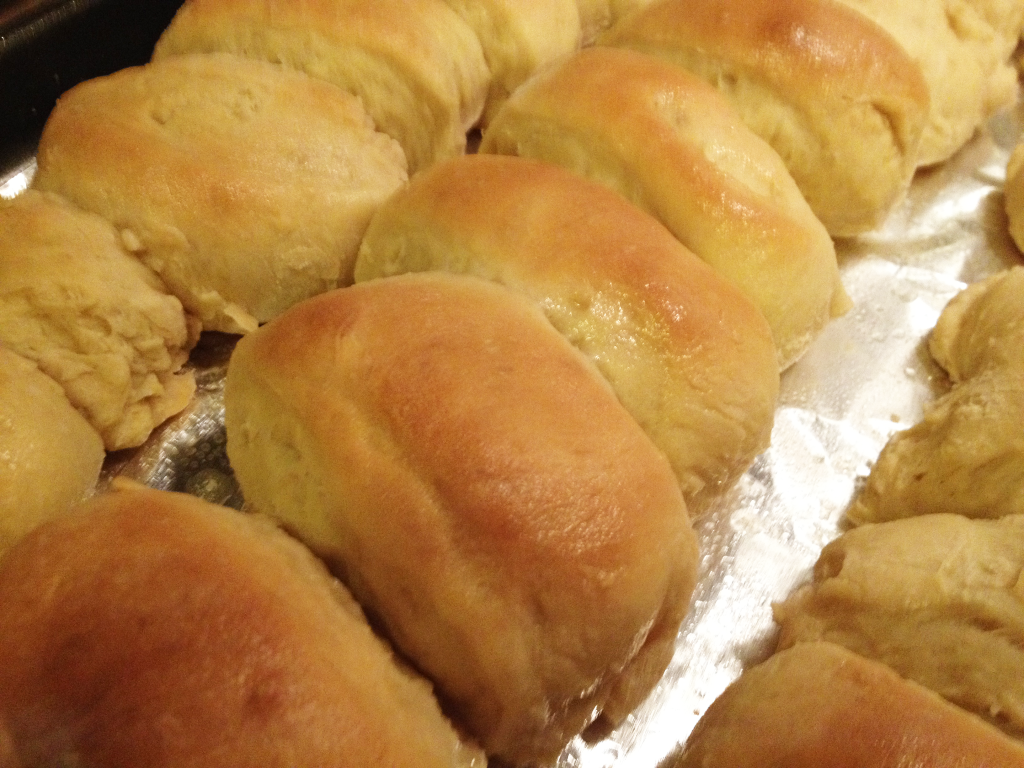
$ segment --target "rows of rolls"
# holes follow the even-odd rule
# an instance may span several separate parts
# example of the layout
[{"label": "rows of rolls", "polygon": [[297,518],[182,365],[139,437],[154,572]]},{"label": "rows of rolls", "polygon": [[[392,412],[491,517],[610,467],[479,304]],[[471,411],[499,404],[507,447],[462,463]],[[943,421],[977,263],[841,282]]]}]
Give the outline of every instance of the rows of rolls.
[{"label": "rows of rolls", "polygon": [[[875,228],[905,193],[917,168],[945,160],[1016,90],[1010,55],[1024,25],[1022,2],[917,3],[919,11],[832,0],[186,0],[146,64],[82,83],[61,97],[41,133],[32,188],[0,204],[0,414],[5,428],[0,505],[0,764],[173,765],[549,765],[575,736],[608,733],[648,696],[669,663],[695,587],[700,556],[691,522],[719,499],[769,444],[781,375],[851,303],[840,281],[834,241]],[[194,396],[189,355],[203,332],[238,335],[224,385],[228,459],[245,497],[247,514],[122,482],[89,501],[107,454],[139,446]]]},{"label": "rows of rolls", "polygon": [[772,607],[779,631],[772,656],[750,667],[713,703],[671,766],[734,768],[759,765],[832,766],[851,758],[860,766],[936,765],[1024,766],[1024,688],[1020,685],[1024,658],[1024,515],[1024,439],[1019,424],[1024,411],[1024,373],[1021,341],[1024,330],[1024,266],[1018,264],[965,287],[945,306],[927,340],[932,357],[949,375],[950,390],[926,405],[922,419],[891,436],[846,512],[846,530],[822,549],[808,580]]}]

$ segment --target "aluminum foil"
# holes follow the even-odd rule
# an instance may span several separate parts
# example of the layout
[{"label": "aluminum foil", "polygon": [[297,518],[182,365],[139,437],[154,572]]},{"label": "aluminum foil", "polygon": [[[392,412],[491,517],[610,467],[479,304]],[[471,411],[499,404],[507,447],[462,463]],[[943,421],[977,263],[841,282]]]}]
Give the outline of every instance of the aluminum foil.
[{"label": "aluminum foil", "polygon": [[[771,445],[727,496],[695,522],[701,546],[700,580],[670,668],[651,696],[615,732],[595,742],[577,738],[557,761],[558,768],[655,768],[684,742],[704,710],[741,671],[772,653],[776,632],[770,607],[807,579],[822,547],[842,531],[845,511],[888,437],[920,420],[923,406],[948,389],[949,382],[927,353],[926,338],[948,300],[969,283],[1024,261],[1008,236],[1001,189],[1010,152],[1022,136],[1024,108],[1019,106],[997,114],[977,137],[949,162],[918,174],[906,198],[875,232],[837,243],[842,279],[856,307],[829,326],[803,358],[784,374]],[[206,333],[190,361],[198,380],[198,394],[189,408],[158,431],[143,448],[110,456],[100,486],[121,475],[161,489],[184,491],[240,509],[244,503],[226,460],[223,421],[223,382],[233,338]],[[35,167],[31,161],[0,180],[0,196],[11,197],[28,184]]]}]

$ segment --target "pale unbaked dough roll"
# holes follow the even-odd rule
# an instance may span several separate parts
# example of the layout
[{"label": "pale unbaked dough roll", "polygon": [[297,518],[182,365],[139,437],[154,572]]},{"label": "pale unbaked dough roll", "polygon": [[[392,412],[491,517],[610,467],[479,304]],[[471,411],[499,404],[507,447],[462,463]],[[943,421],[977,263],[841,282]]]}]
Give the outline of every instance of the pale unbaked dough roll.
[{"label": "pale unbaked dough roll", "polygon": [[1019,265],[996,273],[968,286],[951,300],[943,310],[929,339],[929,350],[937,362],[947,371],[954,382],[961,382],[989,371],[1001,372],[1019,378],[1024,375],[1024,266]]},{"label": "pale unbaked dough roll", "polygon": [[917,164],[920,140],[928,115],[930,93],[920,67],[890,35],[864,15],[832,0],[661,0],[620,22],[599,40],[604,44],[632,48],[667,60],[701,76],[727,96],[749,127],[776,149],[817,216],[833,236],[854,235],[875,227],[907,190]]},{"label": "pale unbaked dough roll", "polygon": [[1009,768],[1024,765],[1024,747],[976,717],[948,703],[926,689],[898,676],[884,665],[862,658],[830,643],[801,643],[744,672],[710,707],[697,726],[680,756],[663,764],[663,768],[904,768],[911,765],[932,768]]},{"label": "pale unbaked dough roll", "polygon": [[299,300],[351,281],[352,263],[372,211],[407,180],[404,155],[395,140],[375,131],[357,98],[327,83],[264,62],[217,54],[176,57],[82,83],[63,95],[45,125],[38,152],[35,188],[58,192],[116,224],[126,245],[160,276],[209,331],[248,332]]},{"label": "pale unbaked dough roll", "polygon": [[954,388],[926,408],[922,420],[907,429],[895,434],[883,448],[864,487],[846,514],[856,524],[941,512],[988,518],[1024,514],[1024,301],[1024,267],[1017,266],[975,283],[956,296],[943,311],[928,341],[933,358],[948,372]]},{"label": "pale unbaked dough roll", "polygon": [[154,60],[188,52],[222,51],[281,63],[328,81],[358,96],[378,129],[398,140],[408,157],[410,172],[414,172],[442,158],[464,152],[467,132],[479,120],[491,80],[478,37],[443,0],[187,0],[155,46]]},{"label": "pale unbaked dough roll", "polygon": [[513,91],[539,68],[572,53],[581,43],[580,14],[575,0],[444,0],[476,33],[491,75],[490,85],[482,120],[485,125]]},{"label": "pale unbaked dough roll", "polygon": [[1001,49],[1000,56],[1004,61],[1012,56],[1024,33],[1024,4],[1017,0],[951,0],[950,7],[954,13],[960,12],[966,15],[966,11],[960,11],[961,8],[968,9],[975,14],[996,33]]},{"label": "pale unbaked dough roll", "polygon": [[398,664],[389,649],[373,633],[353,599],[302,546],[266,522],[188,496],[134,488],[106,494],[31,533],[0,563],[0,729],[7,734],[8,762],[0,739],[0,760],[4,765],[181,766],[288,768],[292,766],[390,766],[410,768],[483,768],[487,762],[478,750],[464,746],[443,716],[427,682]]},{"label": "pale unbaked dough roll", "polygon": [[96,430],[75,410],[58,384],[40,371],[33,362],[0,346],[0,559],[13,544],[38,525],[67,511],[95,487],[105,456],[103,442]]},{"label": "pale unbaked dough roll", "polygon": [[397,646],[433,683],[455,719],[491,754],[518,765],[551,759],[596,716],[617,723],[650,692],[670,660],[695,581],[696,547],[686,508],[668,463],[615,398],[606,382],[525,297],[480,279],[436,273],[398,276],[364,283],[309,300],[239,342],[228,369],[225,394],[228,455],[249,504],[283,522],[333,567]]},{"label": "pale unbaked dough roll", "polygon": [[356,281],[409,272],[436,270],[464,273],[499,282],[535,300],[553,325],[596,364],[628,411],[669,458],[692,513],[699,511],[731,485],[769,443],[779,379],[774,346],[766,322],[746,298],[683,247],[663,226],[612,191],[553,165],[514,157],[475,155],[443,163],[420,175],[379,210],[368,229],[356,265]]},{"label": "pale unbaked dough roll", "polygon": [[811,640],[827,640],[888,665],[901,675],[922,684],[959,705],[986,718],[1018,737],[1024,734],[1024,599],[1021,576],[1024,565],[1024,516],[1012,516],[996,520],[971,520],[955,514],[934,514],[865,526],[851,530],[825,547],[814,569],[814,581],[774,608],[777,622],[781,623],[780,648]]},{"label": "pale unbaked dough roll", "polygon": [[627,50],[600,47],[583,50],[559,66],[543,72],[517,91],[484,133],[480,151],[531,157],[556,163],[609,186],[665,224],[680,241],[745,293],[768,319],[783,368],[795,361],[832,317],[849,309],[849,300],[840,282],[833,241],[809,208],[778,154],[745,126],[736,112],[720,94],[695,76],[661,60]]},{"label": "pale unbaked dough roll", "polygon": [[1024,9],[1024,3],[993,0],[918,0],[899,2],[884,0],[840,0],[874,20],[892,34],[921,66],[930,91],[930,115],[920,144],[918,164],[929,165],[944,161],[961,148],[996,110],[1013,102],[1017,92],[1017,73],[1009,58],[1019,38]]},{"label": "pale unbaked dough roll", "polygon": [[102,436],[108,451],[142,444],[156,426],[188,405],[195,387],[193,373],[181,370],[199,335],[198,324],[184,312],[181,303],[168,293],[160,279],[124,249],[116,230],[100,217],[80,210],[56,196],[29,190],[0,206],[0,344],[32,360],[62,386],[68,398]]}]

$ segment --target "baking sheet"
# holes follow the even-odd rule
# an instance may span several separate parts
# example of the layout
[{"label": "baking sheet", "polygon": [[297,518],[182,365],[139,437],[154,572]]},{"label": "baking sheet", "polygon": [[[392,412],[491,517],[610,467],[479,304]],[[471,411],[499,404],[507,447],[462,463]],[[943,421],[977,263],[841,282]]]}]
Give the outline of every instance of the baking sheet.
[{"label": "baking sheet", "polygon": [[81,81],[146,61],[158,36],[181,4],[180,0],[0,0],[0,173],[31,156],[39,132],[56,99],[65,91]]},{"label": "baking sheet", "polygon": [[[701,543],[700,581],[670,669],[652,695],[615,733],[593,744],[577,738],[557,761],[559,768],[654,768],[684,741],[708,705],[746,667],[771,653],[775,635],[770,606],[808,578],[821,547],[841,532],[844,512],[888,437],[920,419],[924,405],[949,388],[945,375],[929,357],[924,341],[946,302],[966,284],[1024,261],[1008,236],[1001,189],[1009,154],[1023,133],[1024,109],[1020,105],[997,114],[979,135],[950,162],[918,174],[905,201],[873,233],[837,243],[842,279],[856,307],[829,326],[804,358],[784,374],[771,445],[727,496],[695,523]],[[102,482],[124,475],[158,488],[192,493],[240,509],[243,501],[226,462],[223,423],[223,377],[234,339],[206,333],[189,361],[197,373],[198,394],[190,408],[159,430],[143,448],[110,456]],[[11,197],[29,185],[35,164],[30,160],[0,175],[0,196]]]}]

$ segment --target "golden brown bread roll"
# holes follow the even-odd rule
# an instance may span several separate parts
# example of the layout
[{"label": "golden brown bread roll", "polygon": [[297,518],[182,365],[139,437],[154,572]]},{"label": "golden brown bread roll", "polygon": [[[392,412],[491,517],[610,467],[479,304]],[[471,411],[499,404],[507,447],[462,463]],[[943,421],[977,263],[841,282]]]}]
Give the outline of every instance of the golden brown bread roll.
[{"label": "golden brown bread roll", "polygon": [[866,482],[846,515],[855,523],[872,522],[940,512],[987,518],[1024,514],[1024,294],[1024,267],[1018,266],[975,283],[956,295],[943,311],[928,341],[933,358],[947,371],[954,385],[951,391],[927,407],[921,421],[895,435],[885,444]]},{"label": "golden brown bread roll", "polygon": [[995,0],[915,0],[911,2],[890,2],[886,0],[840,0],[876,21],[896,39],[920,65],[930,91],[930,112],[919,150],[918,165],[931,165],[945,160],[955,153],[996,110],[1013,102],[1017,91],[1017,73],[1010,60],[1024,20],[1024,3]]},{"label": "golden brown bread roll", "polygon": [[649,4],[652,0],[577,0],[582,30],[582,41],[585,45],[593,43],[600,33],[611,26],[626,15]]},{"label": "golden brown bread roll", "polygon": [[663,764],[662,768],[895,768],[1018,768],[1024,765],[1024,748],[976,717],[954,707],[922,687],[901,678],[886,667],[827,643],[801,643],[748,670],[709,707],[680,756]]},{"label": "golden brown bread roll", "polygon": [[464,152],[467,132],[480,119],[491,79],[479,41],[473,32],[443,0],[187,0],[155,46],[154,60],[183,53],[220,51],[277,62],[328,81],[358,96],[378,129],[398,140],[408,157],[410,173],[446,157]]},{"label": "golden brown bread roll", "polygon": [[58,196],[28,190],[11,201],[0,202],[0,343],[33,361],[62,386],[68,398],[101,435],[108,451],[142,444],[157,425],[186,406],[195,388],[192,372],[181,370],[198,335],[197,323],[185,314],[179,301],[168,293],[158,277],[124,250],[115,228],[98,216],[79,210]]},{"label": "golden brown bread roll", "polygon": [[849,309],[849,301],[840,283],[833,242],[820,222],[816,219],[778,155],[743,124],[735,110],[715,90],[691,74],[655,58],[625,50],[592,47],[534,78],[512,97],[484,133],[479,151],[530,157],[556,163],[609,186],[665,224],[680,241],[749,296],[771,325],[781,368],[795,362],[829,319]]},{"label": "golden brown bread roll", "polygon": [[351,281],[351,267],[371,212],[407,179],[404,156],[396,142],[373,129],[357,98],[331,85],[267,63],[217,54],[177,57],[82,83],[62,96],[46,124],[39,146],[35,188],[58,192],[115,223],[127,244],[210,330],[245,333],[299,300]]},{"label": "golden brown bread roll", "polygon": [[71,765],[181,768],[185,766],[382,766],[483,768],[485,760],[477,750],[462,745],[422,679],[397,665],[388,648],[374,636],[353,599],[305,549],[267,523],[187,496],[145,489],[109,493],[35,531],[8,554],[0,566],[0,731],[6,732],[8,756],[0,737],[0,764],[7,766]]},{"label": "golden brown bread roll", "polygon": [[873,228],[906,192],[917,164],[918,149],[929,109],[929,91],[919,66],[887,32],[863,15],[832,0],[660,0],[617,24],[599,42],[629,48],[663,58],[701,76],[728,97],[749,127],[778,151],[816,215],[834,237],[853,235]]},{"label": "golden brown bread roll", "polygon": [[1011,516],[996,520],[971,520],[954,514],[936,514],[857,527],[826,546],[814,568],[814,581],[774,608],[781,629],[779,648],[810,640],[827,640],[877,660],[961,706],[987,718],[1018,737],[1024,734],[1024,580],[1024,516]]},{"label": "golden brown bread roll", "polygon": [[366,233],[355,268],[357,281],[407,272],[437,270],[464,273],[500,282],[536,301],[553,325],[596,364],[628,411],[668,457],[692,512],[698,511],[732,484],[769,442],[778,388],[775,348],[765,321],[745,297],[690,253],[664,227],[612,191],[550,164],[512,157],[477,155],[447,161],[421,174],[379,209]]},{"label": "golden brown bread roll", "polygon": [[528,299],[484,280],[435,273],[399,276],[363,283],[306,301],[239,342],[229,366],[225,391],[228,455],[248,503],[279,520],[328,561],[402,652],[435,683],[443,703],[488,752],[516,765],[551,759],[597,715],[616,723],[646,696],[669,662],[695,580],[696,544],[671,467],[618,402],[595,368],[560,335]]},{"label": "golden brown bread roll", "polygon": [[575,0],[444,0],[473,30],[481,44],[484,57],[491,74],[490,85],[482,121],[485,125],[513,91],[537,69],[573,52],[581,43],[580,13]]},{"label": "golden brown bread roll", "polygon": [[105,456],[102,440],[96,430],[72,407],[63,390],[55,381],[41,372],[33,362],[0,346],[0,558],[18,540],[42,522],[65,512],[85,497],[96,485]]}]

